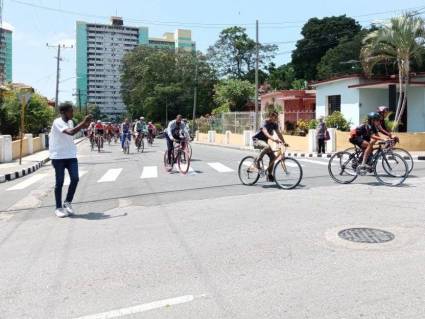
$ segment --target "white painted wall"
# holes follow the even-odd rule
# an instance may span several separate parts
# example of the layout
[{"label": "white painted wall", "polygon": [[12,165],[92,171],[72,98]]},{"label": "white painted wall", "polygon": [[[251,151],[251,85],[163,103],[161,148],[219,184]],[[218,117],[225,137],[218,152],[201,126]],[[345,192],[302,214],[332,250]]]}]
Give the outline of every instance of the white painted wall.
[{"label": "white painted wall", "polygon": [[411,87],[408,89],[408,93],[407,110],[408,108],[407,119],[408,125],[407,130],[410,132],[425,132],[425,88],[421,87]]},{"label": "white painted wall", "polygon": [[366,117],[369,112],[375,112],[379,106],[383,105],[388,106],[389,102],[389,93],[388,88],[360,88],[359,91],[360,102],[359,109],[359,121],[362,122]]},{"label": "white painted wall", "polygon": [[356,85],[360,83],[360,78],[350,78],[346,79],[343,79],[332,82],[323,83],[316,86],[316,117],[317,119],[323,116],[328,116],[327,97],[331,95],[341,95],[341,111],[345,118],[349,121],[351,121],[353,126],[358,125],[359,121],[359,89],[355,88],[348,88],[352,85]]}]

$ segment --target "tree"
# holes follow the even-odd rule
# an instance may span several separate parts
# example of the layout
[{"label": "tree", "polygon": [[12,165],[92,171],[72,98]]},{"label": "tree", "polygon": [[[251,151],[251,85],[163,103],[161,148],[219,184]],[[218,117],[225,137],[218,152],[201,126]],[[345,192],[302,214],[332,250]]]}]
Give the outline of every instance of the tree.
[{"label": "tree", "polygon": [[220,82],[215,86],[214,91],[215,89],[214,99],[217,104],[221,110],[238,111],[242,111],[247,102],[252,98],[255,92],[255,86],[248,81],[245,80],[229,79]]},{"label": "tree", "polygon": [[360,52],[363,42],[362,42],[368,31],[369,30],[363,30],[356,35],[355,35],[353,39],[344,39],[334,48],[329,49],[323,57],[317,67],[317,79],[327,79],[338,75],[347,74],[354,74],[363,72],[362,71],[360,60]]},{"label": "tree", "polygon": [[269,67],[267,69],[269,73],[269,77],[268,77],[267,81],[273,89],[278,90],[291,89],[293,81],[295,81],[295,71],[293,67],[290,63],[282,65],[276,68],[274,63],[270,63]]},{"label": "tree", "polygon": [[[34,134],[38,134],[42,129],[51,125],[55,115],[54,109],[49,106],[46,98],[36,93],[34,93],[26,106],[25,119],[25,132]],[[10,93],[3,98],[3,102],[0,107],[0,130],[1,134],[8,134],[14,136],[18,136],[20,128],[21,109],[21,105],[18,99],[18,92],[12,89]]]},{"label": "tree", "polygon": [[99,107],[95,104],[88,104],[87,107],[88,113],[92,115],[94,120],[102,120],[106,119],[106,115],[102,114],[102,113]]},{"label": "tree", "polygon": [[364,70],[368,74],[372,74],[375,66],[380,62],[385,61],[391,61],[397,65],[399,84],[399,97],[395,117],[395,123],[393,129],[397,129],[406,107],[409,81],[410,80],[411,65],[414,61],[417,65],[421,65],[424,52],[425,36],[425,22],[423,18],[412,13],[408,13],[401,16],[390,19],[387,23],[385,23],[378,29],[368,34],[364,41],[364,45],[361,50],[361,58]]},{"label": "tree", "polygon": [[[219,77],[227,77],[239,79],[247,79],[246,77],[251,74],[250,79],[252,78],[252,73],[255,68],[256,54],[256,42],[247,35],[246,29],[242,27],[234,26],[221,31],[219,38],[214,45],[208,48],[207,56],[209,61],[218,72]],[[274,54],[277,50],[277,45],[264,45],[260,44],[259,49],[259,63],[261,68],[269,61],[274,58]]]},{"label": "tree", "polygon": [[[200,53],[194,54],[187,52],[157,49],[144,46],[140,46],[124,56],[121,78],[122,95],[130,116],[134,118],[142,116],[148,117],[150,120],[164,123],[166,118],[166,109],[168,109],[168,119],[173,118],[179,113],[186,117],[192,117],[193,97],[194,88],[197,84],[198,114],[209,113],[214,107],[212,99],[214,85],[216,81],[215,73],[207,62],[205,56]],[[197,68],[197,76],[194,75]],[[194,82],[197,77],[197,83]]]},{"label": "tree", "polygon": [[338,46],[342,39],[346,41],[353,39],[356,34],[361,30],[361,26],[353,19],[344,15],[335,17],[326,17],[322,19],[314,18],[310,19],[303,27],[301,33],[304,38],[298,41],[292,55],[292,62],[295,72],[297,78],[302,79],[313,80],[317,78],[317,66],[328,50]]}]

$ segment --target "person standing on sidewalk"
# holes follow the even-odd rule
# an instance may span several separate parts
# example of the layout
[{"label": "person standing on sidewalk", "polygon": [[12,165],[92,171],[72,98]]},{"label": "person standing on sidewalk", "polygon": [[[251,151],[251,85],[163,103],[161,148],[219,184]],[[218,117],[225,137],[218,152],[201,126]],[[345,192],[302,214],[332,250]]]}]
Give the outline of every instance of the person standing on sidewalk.
[{"label": "person standing on sidewalk", "polygon": [[[60,117],[54,120],[50,133],[49,153],[52,164],[55,170],[56,181],[55,186],[55,196],[56,208],[55,212],[56,216],[62,218],[74,214],[74,211],[71,204],[79,181],[79,177],[77,155],[77,148],[74,142],[73,136],[81,130],[88,127],[92,119],[92,115],[87,115],[81,123],[74,127],[73,119],[73,107],[71,103],[65,102],[59,106]],[[62,190],[64,182],[65,172],[67,169],[70,177],[70,183],[65,201],[66,202],[62,203]]]},{"label": "person standing on sidewalk", "polygon": [[316,135],[317,139],[318,151],[317,149],[318,154],[326,153],[325,143],[329,138],[329,133],[327,129],[326,125],[323,120],[323,118],[320,118],[319,121],[318,125],[316,129]]}]

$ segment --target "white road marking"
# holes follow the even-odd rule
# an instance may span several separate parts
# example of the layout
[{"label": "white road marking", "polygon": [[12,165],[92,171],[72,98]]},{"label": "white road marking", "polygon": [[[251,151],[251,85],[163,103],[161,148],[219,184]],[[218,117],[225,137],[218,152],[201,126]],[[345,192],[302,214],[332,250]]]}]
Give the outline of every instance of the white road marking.
[{"label": "white road marking", "polygon": [[34,175],[28,178],[24,181],[15,185],[14,186],[7,189],[7,191],[21,190],[26,188],[42,179],[48,175],[46,174],[36,174],[38,175]]},{"label": "white road marking", "polygon": [[208,163],[209,166],[215,170],[221,173],[231,172],[235,171],[234,170],[218,162],[214,162],[212,163]]},{"label": "white road marking", "polygon": [[145,166],[143,169],[141,177],[143,179],[153,178],[157,178],[158,176],[158,171],[157,166]]},{"label": "white road marking", "polygon": [[326,166],[328,166],[328,162],[318,160],[304,159],[297,159],[298,161],[308,163],[316,164]]},{"label": "white road marking", "polygon": [[[66,169],[65,174],[66,176],[65,177],[64,186],[69,186],[70,182],[69,174],[68,173]],[[83,177],[87,172],[88,171],[79,171],[79,178]]]},{"label": "white road marking", "polygon": [[189,175],[197,175],[198,173],[191,167],[189,167],[188,174]]},{"label": "white road marking", "polygon": [[121,173],[122,169],[123,168],[116,168],[114,169],[110,169],[97,181],[98,183],[111,182],[115,181]]},{"label": "white road marking", "polygon": [[97,314],[79,317],[74,319],[100,319],[115,318],[140,313],[152,310],[175,305],[186,303],[193,301],[196,298],[192,295],[187,295],[179,297],[173,298],[156,301],[149,303],[138,305],[131,307],[123,308],[101,313]]}]

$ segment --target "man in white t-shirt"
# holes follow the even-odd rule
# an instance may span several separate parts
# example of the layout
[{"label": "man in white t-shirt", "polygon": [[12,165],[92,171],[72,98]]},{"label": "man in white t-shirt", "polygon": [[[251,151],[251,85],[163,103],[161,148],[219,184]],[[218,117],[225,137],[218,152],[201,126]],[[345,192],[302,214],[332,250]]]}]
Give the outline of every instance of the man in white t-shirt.
[{"label": "man in white t-shirt", "polygon": [[[82,129],[87,128],[90,124],[92,117],[91,115],[86,116],[83,122],[74,127],[73,119],[73,107],[71,103],[65,102],[59,106],[60,117],[54,120],[51,130],[49,140],[49,148],[50,158],[55,171],[56,180],[55,189],[55,194],[56,208],[55,213],[57,217],[66,217],[75,213],[71,204],[73,199],[79,179],[77,155],[77,150],[73,136]],[[66,202],[62,203],[62,191],[65,174],[65,169],[67,169],[70,177],[70,183],[65,201]]]}]

